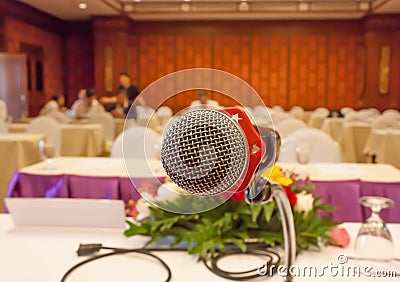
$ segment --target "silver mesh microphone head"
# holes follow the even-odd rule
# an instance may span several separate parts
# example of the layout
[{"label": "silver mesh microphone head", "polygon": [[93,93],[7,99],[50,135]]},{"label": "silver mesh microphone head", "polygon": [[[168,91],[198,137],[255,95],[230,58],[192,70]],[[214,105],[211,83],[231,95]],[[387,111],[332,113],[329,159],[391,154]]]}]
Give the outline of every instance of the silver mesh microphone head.
[{"label": "silver mesh microphone head", "polygon": [[179,117],[169,128],[163,139],[162,143],[161,156],[163,166],[170,179],[183,189],[192,194],[203,196],[208,196],[218,194],[228,190],[237,184],[243,174],[245,173],[249,156],[246,138],[240,127],[236,121],[226,114],[215,110],[205,109],[198,109],[186,113]]}]

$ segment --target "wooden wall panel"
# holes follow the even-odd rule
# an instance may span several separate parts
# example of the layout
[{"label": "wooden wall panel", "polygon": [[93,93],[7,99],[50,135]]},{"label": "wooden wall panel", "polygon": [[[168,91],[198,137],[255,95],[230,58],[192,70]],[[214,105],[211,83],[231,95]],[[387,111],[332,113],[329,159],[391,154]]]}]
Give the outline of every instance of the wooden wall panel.
[{"label": "wooden wall panel", "polygon": [[79,36],[68,36],[65,41],[64,49],[65,47],[65,64],[64,68],[66,73],[65,82],[65,89],[66,104],[69,106],[77,99],[79,90],[83,88],[93,87],[94,83],[93,56],[93,39],[89,37],[90,38]]},{"label": "wooden wall panel", "polygon": [[15,53],[20,52],[20,43],[26,43],[38,46],[43,48],[44,56],[44,95],[42,103],[48,101],[53,93],[64,93],[64,77],[63,54],[63,40],[62,36],[12,18],[5,18],[5,28],[8,52]]},{"label": "wooden wall panel", "polygon": [[[217,26],[213,32],[196,34],[192,29],[190,34],[180,30],[175,34],[166,33],[161,29],[157,31],[152,29],[151,35],[143,31],[137,35],[138,53],[131,55],[139,57],[139,87],[142,89],[163,75],[180,70],[199,67],[219,69],[237,76],[250,84],[266,104],[270,106],[279,104],[287,109],[298,104],[307,109],[313,109],[320,106],[327,106],[331,108],[338,108],[344,106],[355,106],[360,99],[362,88],[358,81],[362,81],[363,69],[362,59],[363,55],[362,36],[357,32],[344,33],[340,32],[325,34],[321,32],[300,32],[266,32],[262,31],[242,32],[235,33],[230,29]],[[176,109],[188,106],[195,97],[195,91],[189,91],[172,99],[167,104]],[[242,103],[254,107],[257,103],[257,99],[243,90],[243,96]],[[218,96],[220,104],[230,106],[233,102],[228,99],[224,100],[223,96]],[[221,83],[228,92],[235,86],[224,80]],[[177,83],[191,83],[187,81]]]}]

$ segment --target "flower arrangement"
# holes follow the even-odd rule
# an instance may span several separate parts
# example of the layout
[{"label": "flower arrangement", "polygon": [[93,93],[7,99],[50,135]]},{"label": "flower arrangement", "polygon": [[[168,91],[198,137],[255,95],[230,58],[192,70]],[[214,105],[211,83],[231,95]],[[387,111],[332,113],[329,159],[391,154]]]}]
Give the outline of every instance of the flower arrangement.
[{"label": "flower arrangement", "polygon": [[[215,255],[217,248],[219,252],[224,252],[227,244],[234,244],[245,253],[247,247],[246,243],[250,241],[262,243],[272,246],[283,243],[282,226],[276,203],[272,201],[260,206],[252,206],[244,202],[244,192],[238,192],[227,201],[212,210],[196,214],[177,214],[152,206],[142,199],[135,203],[131,201],[126,212],[139,221],[134,222],[128,221],[129,227],[125,232],[126,236],[144,235],[150,237],[149,244],[169,236],[173,237],[170,248],[182,243],[186,243],[189,254],[197,254],[202,258]],[[283,171],[279,166],[274,166],[264,172],[263,176],[282,185],[285,190],[292,207],[296,232],[296,242],[298,250],[314,247],[318,247],[320,242],[333,242],[330,234],[336,225],[330,218],[322,218],[317,213],[321,210],[330,210],[332,206],[321,203],[319,198],[315,198],[311,192],[315,187],[307,177],[303,178],[292,171]],[[195,205],[199,203],[183,201],[179,196],[173,199],[166,199],[161,192],[154,198],[166,205],[176,206],[181,205]],[[167,180],[163,187],[180,191],[179,187]]]}]

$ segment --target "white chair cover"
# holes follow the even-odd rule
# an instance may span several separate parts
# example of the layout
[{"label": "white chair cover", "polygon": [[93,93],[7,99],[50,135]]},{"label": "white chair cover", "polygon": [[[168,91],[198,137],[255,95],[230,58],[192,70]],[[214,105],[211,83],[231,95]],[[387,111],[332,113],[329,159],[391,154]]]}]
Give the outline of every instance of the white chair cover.
[{"label": "white chair cover", "polygon": [[161,124],[159,117],[155,114],[155,110],[152,108],[148,107],[144,107],[140,105],[139,104],[136,108],[137,114],[137,125],[145,127],[147,126],[155,130],[158,130]]},{"label": "white chair cover", "polygon": [[302,107],[298,106],[294,106],[289,110],[291,111],[289,111],[292,116],[297,118],[301,118],[304,114],[304,109]]},{"label": "white chair cover", "polygon": [[[155,159],[160,160],[161,158],[160,154],[161,146],[161,135],[149,128],[139,126],[135,127],[131,127],[127,129],[116,138],[112,147],[111,152],[111,158],[120,158],[122,157],[134,159]],[[125,152],[123,149],[123,143],[125,143]]]},{"label": "white chair cover", "polygon": [[284,110],[281,106],[277,105],[276,105],[272,107],[272,110],[276,112],[284,112]]},{"label": "white chair cover", "polygon": [[162,128],[165,128],[166,125],[172,117],[173,116],[173,112],[171,108],[167,106],[161,106],[156,112],[157,116],[159,117]]},{"label": "white chair cover", "polygon": [[393,112],[390,112],[377,118],[371,125],[372,129],[400,129],[400,115],[397,114]]},{"label": "white chair cover", "polygon": [[272,111],[268,108],[262,105],[257,105],[259,106],[254,107],[253,111],[255,123],[256,124],[259,126],[263,126],[272,127],[272,122],[270,114]]},{"label": "white chair cover", "polygon": [[378,112],[374,109],[364,109],[357,112],[352,112],[345,116],[345,121],[348,122],[353,122],[370,123],[376,120],[379,116],[379,110]]},{"label": "white chair cover", "polygon": [[42,134],[45,136],[45,147],[54,150],[54,156],[60,155],[61,145],[61,130],[60,125],[57,121],[50,117],[46,116],[40,116],[35,118],[28,124],[27,129],[27,133]]},{"label": "white chair cover", "polygon": [[312,115],[322,117],[328,117],[330,113],[329,109],[328,109],[324,107],[320,107],[316,109],[315,109],[312,114]]},{"label": "white chair cover", "polygon": [[255,116],[269,116],[269,109],[266,107],[262,105],[259,105],[254,107],[253,112]]},{"label": "white chair cover", "polygon": [[303,128],[307,128],[307,125],[302,121],[294,118],[290,118],[282,121],[278,124],[276,129],[281,137],[284,138],[288,137],[290,134],[298,130]]},{"label": "white chair cover", "polygon": [[334,141],[331,137],[322,131],[314,128],[304,128],[298,130],[291,134],[284,140],[280,150],[279,161],[284,162],[297,162],[296,153],[296,146],[307,146],[311,149],[310,156],[310,162],[340,162],[340,151],[338,143]]},{"label": "white chair cover", "polygon": [[342,116],[347,116],[349,113],[354,112],[356,111],[352,108],[350,107],[344,107],[339,111],[344,115]]},{"label": "white chair cover", "polygon": [[115,136],[115,122],[113,117],[110,113],[106,112],[100,112],[102,113],[97,113],[92,115],[90,119],[91,123],[100,124],[102,125],[104,135],[106,142],[108,152],[110,150],[114,140]]},{"label": "white chair cover", "polygon": [[68,124],[70,121],[70,119],[66,113],[63,113],[59,111],[54,111],[46,114],[44,115],[53,118],[58,122],[62,124]]},{"label": "white chair cover", "polygon": [[275,112],[271,113],[271,116],[274,126],[278,126],[280,122],[284,121],[285,120],[293,118],[290,114],[283,112],[277,112],[273,111]]},{"label": "white chair cover", "polygon": [[388,114],[395,114],[400,116],[400,112],[398,110],[394,109],[389,109],[385,110],[382,114],[382,116],[384,116]]}]

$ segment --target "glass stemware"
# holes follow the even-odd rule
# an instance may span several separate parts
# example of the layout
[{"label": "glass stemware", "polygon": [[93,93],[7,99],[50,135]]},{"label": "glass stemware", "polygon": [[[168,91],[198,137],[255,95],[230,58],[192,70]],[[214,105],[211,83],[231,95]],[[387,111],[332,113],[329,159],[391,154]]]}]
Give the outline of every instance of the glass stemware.
[{"label": "glass stemware", "polygon": [[394,244],[389,230],[379,214],[382,209],[393,207],[394,203],[391,199],[375,196],[367,196],[359,198],[359,203],[365,207],[370,208],[372,212],[370,217],[363,223],[358,233],[355,245],[355,253],[356,259],[361,259],[377,261],[390,261],[394,259]]},{"label": "glass stemware", "polygon": [[298,173],[301,174],[307,174],[305,170],[305,166],[310,160],[311,149],[309,146],[305,145],[298,145],[295,149],[296,153],[296,157],[297,161],[300,165],[298,169]]},{"label": "glass stemware", "polygon": [[55,152],[55,147],[53,146],[46,146],[45,140],[41,139],[39,142],[39,151],[41,158],[45,163],[44,169],[46,170],[50,170],[54,169],[52,157],[53,159]]}]

